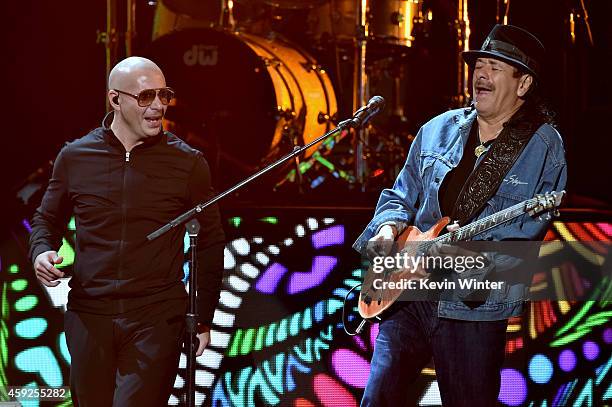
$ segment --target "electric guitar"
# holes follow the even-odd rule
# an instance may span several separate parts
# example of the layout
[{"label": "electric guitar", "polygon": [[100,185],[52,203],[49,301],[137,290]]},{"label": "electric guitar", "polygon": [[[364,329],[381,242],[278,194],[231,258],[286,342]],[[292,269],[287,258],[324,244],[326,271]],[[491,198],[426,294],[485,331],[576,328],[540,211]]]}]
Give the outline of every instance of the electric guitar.
[{"label": "electric guitar", "polygon": [[[408,226],[395,241],[400,250],[398,254],[402,255],[408,251],[411,256],[423,256],[432,245],[437,243],[441,244],[467,240],[487,230],[516,218],[526,213],[534,216],[546,211],[556,216],[565,191],[541,194],[471,223],[451,232],[438,236],[441,231],[450,223],[450,217],[444,217],[426,232],[421,232],[416,226]],[[394,303],[404,290],[400,288],[387,288],[395,284],[387,284],[381,286],[381,281],[396,283],[415,278],[413,270],[403,269],[374,272],[372,264],[365,274],[360,292],[358,307],[360,315],[366,319],[372,318],[378,315]],[[374,284],[374,280],[378,280],[378,290]],[[417,244],[409,242],[418,242]]]}]

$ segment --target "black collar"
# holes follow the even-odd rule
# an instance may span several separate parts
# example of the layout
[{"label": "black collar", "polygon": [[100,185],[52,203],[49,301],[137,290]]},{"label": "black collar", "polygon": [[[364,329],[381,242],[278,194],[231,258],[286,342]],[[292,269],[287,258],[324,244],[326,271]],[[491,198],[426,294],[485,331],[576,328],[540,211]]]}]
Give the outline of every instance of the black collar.
[{"label": "black collar", "polygon": [[[102,121],[101,126],[104,132],[104,136],[106,140],[112,144],[121,144],[120,140],[119,140],[110,127],[112,123],[114,116],[114,111],[109,111],[104,117]],[[164,133],[163,127],[156,136],[146,138],[142,143],[137,146],[144,146],[142,147],[150,146],[156,144],[160,142]]]}]

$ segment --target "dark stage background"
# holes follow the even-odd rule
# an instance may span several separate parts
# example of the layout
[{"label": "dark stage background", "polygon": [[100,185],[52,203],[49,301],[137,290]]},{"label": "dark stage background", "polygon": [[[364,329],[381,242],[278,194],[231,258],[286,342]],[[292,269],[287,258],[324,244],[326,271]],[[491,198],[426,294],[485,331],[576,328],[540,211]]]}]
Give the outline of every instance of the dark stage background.
[{"label": "dark stage background", "polygon": [[[36,1],[9,2],[5,6],[4,36],[5,99],[4,152],[0,170],[4,205],[14,205],[14,195],[27,177],[53,159],[63,144],[98,126],[105,111],[105,47],[97,41],[98,32],[105,31],[106,1],[68,1],[58,2]],[[590,19],[594,44],[590,45],[581,20],[577,20],[575,45],[570,43],[568,11],[581,9],[579,0],[511,0],[508,23],[523,26],[537,35],[548,49],[548,64],[545,85],[551,104],[558,111],[560,130],[565,140],[568,160],[570,202],[582,197],[598,199],[608,206],[612,200],[612,191],[604,186],[610,167],[610,137],[604,123],[612,112],[612,25],[608,22],[612,13],[612,2],[604,0],[584,0]],[[425,1],[425,7],[434,11],[430,37],[415,42],[413,49],[401,64],[408,69],[402,84],[402,102],[405,113],[400,143],[403,149],[408,147],[409,134],[415,134],[418,127],[431,117],[451,107],[451,98],[456,93],[455,44],[452,27],[456,5],[453,1]],[[325,46],[315,47],[306,35],[307,21],[304,10],[286,14],[272,27],[311,53],[330,74],[338,102],[338,117],[343,118],[351,114],[350,66],[334,69],[330,48]],[[469,2],[471,26],[471,48],[478,48],[495,21],[496,0],[474,0]],[[152,23],[155,9],[144,1],[137,1],[137,35],[134,42],[135,53],[146,53],[150,50]],[[383,183],[371,183],[370,194],[352,194],[351,189],[342,184],[353,204],[372,205],[380,188],[390,182],[388,177]],[[251,199],[282,201],[290,192],[289,188],[281,194],[270,194],[268,187]],[[340,194],[332,196],[325,194],[313,200],[333,205]],[[169,85],[189,86],[180,77],[168,78]],[[388,111],[374,123],[388,125],[392,111]],[[386,84],[381,79],[378,91],[389,100]],[[223,78],[227,81],[227,93],[240,93],[232,86],[232,78]],[[248,135],[235,136],[237,147],[245,143]],[[379,71],[370,76],[376,83]],[[213,153],[203,148],[211,161]],[[217,177],[218,186],[226,185]]]}]

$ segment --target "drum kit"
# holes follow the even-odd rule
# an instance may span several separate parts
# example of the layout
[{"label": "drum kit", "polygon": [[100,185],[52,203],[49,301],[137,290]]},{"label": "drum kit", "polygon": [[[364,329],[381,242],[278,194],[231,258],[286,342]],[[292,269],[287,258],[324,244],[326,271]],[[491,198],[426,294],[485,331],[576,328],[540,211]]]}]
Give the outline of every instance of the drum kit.
[{"label": "drum kit", "polygon": [[[269,162],[292,150],[294,146],[307,143],[334,127],[338,120],[348,116],[369,98],[368,72],[391,78],[391,94],[387,95],[390,123],[400,123],[404,120],[398,90],[401,66],[388,63],[408,54],[416,41],[415,35],[425,28],[427,17],[421,0],[163,0],[157,3],[152,33],[153,40],[145,54],[159,64],[178,97],[168,109],[165,126],[187,140],[190,144],[205,151],[218,187],[229,186]],[[326,181],[335,188],[341,183],[351,189],[371,187],[368,180],[376,178],[389,185],[401,168],[411,136],[407,130],[392,126],[388,130],[377,126],[354,134],[340,134],[334,139],[308,150],[303,157],[274,180],[277,189],[297,185],[301,192],[318,187]],[[349,66],[352,86],[351,97],[341,82],[341,64]],[[346,62],[318,63],[319,56],[332,49],[335,56],[343,55]],[[291,37],[302,38],[300,43]]]}]

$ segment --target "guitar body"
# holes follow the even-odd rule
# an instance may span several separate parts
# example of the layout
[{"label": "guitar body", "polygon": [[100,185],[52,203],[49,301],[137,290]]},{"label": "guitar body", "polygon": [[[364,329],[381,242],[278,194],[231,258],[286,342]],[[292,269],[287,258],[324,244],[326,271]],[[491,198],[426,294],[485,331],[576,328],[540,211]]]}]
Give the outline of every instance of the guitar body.
[{"label": "guitar body", "polygon": [[[397,300],[404,290],[395,288],[376,289],[374,286],[374,280],[382,280],[386,282],[399,282],[404,280],[419,279],[422,277],[417,273],[412,273],[408,270],[400,270],[389,272],[377,273],[373,271],[373,266],[370,266],[363,279],[359,298],[358,309],[361,316],[367,319],[372,318],[378,315],[388,308]],[[409,243],[413,242],[422,242],[431,240],[437,237],[450,221],[450,217],[444,217],[426,232],[421,232],[416,226],[408,226],[396,239],[397,247],[399,251],[407,252],[409,256],[414,256],[410,249],[416,246]],[[396,253],[389,253],[388,256],[394,257]]]},{"label": "guitar body", "polygon": [[[425,233],[413,226],[407,227],[396,240],[398,251],[417,258],[416,248],[419,245],[412,242],[422,242],[434,240],[438,243],[445,243],[468,240],[484,231],[505,223],[526,213],[535,216],[545,211],[551,211],[555,216],[566,191],[560,191],[541,194],[466,225],[442,236],[438,236],[443,229],[449,224],[450,218],[444,217]],[[367,271],[362,284],[359,298],[358,309],[361,316],[367,319],[375,317],[388,308],[397,300],[404,290],[403,288],[391,288],[382,284],[399,283],[409,280],[419,280],[425,276],[422,272],[407,269],[393,270],[385,270],[381,272],[374,272],[373,265]],[[386,256],[394,257],[397,253],[390,253]],[[375,283],[379,286],[377,290]]]}]

